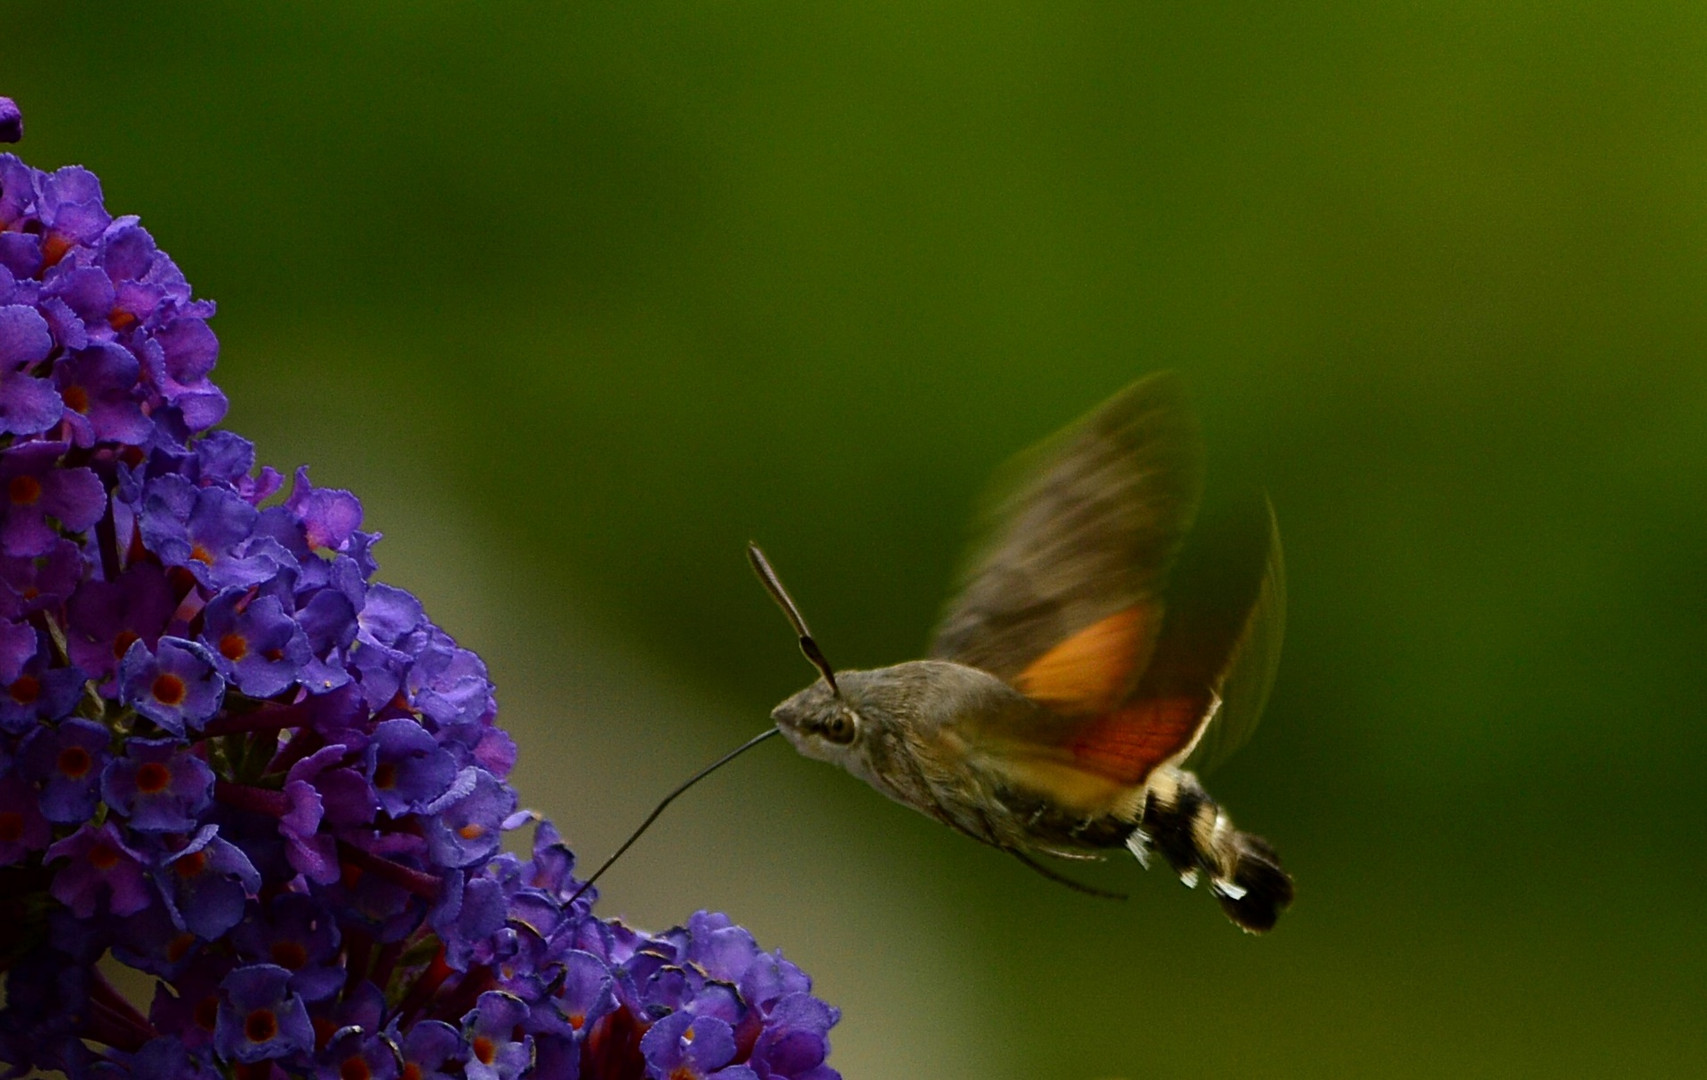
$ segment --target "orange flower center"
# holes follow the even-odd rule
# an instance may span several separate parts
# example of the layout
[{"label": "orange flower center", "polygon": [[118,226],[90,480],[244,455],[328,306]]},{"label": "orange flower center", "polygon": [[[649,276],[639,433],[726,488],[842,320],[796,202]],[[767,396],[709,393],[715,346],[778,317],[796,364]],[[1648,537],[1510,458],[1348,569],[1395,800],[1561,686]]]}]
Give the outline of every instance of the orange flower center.
[{"label": "orange flower center", "polygon": [[249,649],[246,637],[240,633],[233,631],[222,636],[219,643],[219,650],[222,656],[235,663],[243,659],[248,653]]},{"label": "orange flower center", "polygon": [[269,951],[271,959],[281,967],[291,971],[299,970],[306,964],[307,958],[306,949],[297,941],[282,940],[274,943]]},{"label": "orange flower center", "polygon": [[186,684],[178,675],[166,673],[157,676],[152,687],[153,697],[162,704],[176,707],[184,702],[187,691]]},{"label": "orange flower center", "polygon": [[8,498],[15,505],[22,506],[31,505],[38,501],[43,491],[42,486],[36,478],[26,475],[20,475],[13,478],[8,485]]},{"label": "orange flower center", "polygon": [[182,960],[196,943],[197,939],[193,933],[183,932],[174,937],[168,945],[166,951],[167,958],[174,962]]},{"label": "orange flower center", "polygon": [[12,683],[8,689],[11,697],[19,705],[31,705],[38,699],[41,687],[39,679],[30,675],[23,675]]},{"label": "orange flower center", "polygon": [[143,794],[157,794],[167,789],[172,776],[166,765],[158,762],[147,762],[140,766],[136,775],[136,785]]},{"label": "orange flower center", "polygon": [[116,659],[121,659],[132,643],[140,639],[139,635],[130,630],[121,630],[115,638],[113,645],[113,654]]},{"label": "orange flower center", "polygon": [[119,863],[119,853],[115,847],[104,841],[99,841],[92,846],[88,854],[88,862],[98,870],[107,871]]},{"label": "orange flower center", "polygon": [[43,270],[48,269],[57,264],[72,247],[74,243],[71,238],[57,233],[49,233],[42,242]]},{"label": "orange flower center", "polygon": [[56,767],[63,776],[72,779],[79,779],[88,773],[93,763],[92,756],[83,747],[71,746],[61,750],[56,760]]},{"label": "orange flower center", "polygon": [[497,1044],[488,1036],[477,1036],[472,1041],[471,1047],[475,1056],[484,1064],[489,1065],[494,1061],[497,1053]]}]

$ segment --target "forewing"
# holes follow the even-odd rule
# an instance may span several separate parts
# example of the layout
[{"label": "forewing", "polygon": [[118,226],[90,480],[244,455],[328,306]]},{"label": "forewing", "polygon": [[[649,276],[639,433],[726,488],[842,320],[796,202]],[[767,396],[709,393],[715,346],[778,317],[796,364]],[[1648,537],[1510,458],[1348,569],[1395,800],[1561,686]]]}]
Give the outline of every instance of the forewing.
[{"label": "forewing", "polygon": [[1277,528],[1267,500],[1257,500],[1236,515],[1204,522],[1178,560],[1162,606],[1165,611],[1146,666],[1133,692],[1101,713],[1071,716],[1054,710],[992,719],[977,726],[975,739],[1018,762],[1051,762],[1067,769],[1050,774],[1031,768],[1029,777],[1051,777],[1048,786],[1061,791],[1083,790],[1082,776],[1123,785],[1139,785],[1159,765],[1185,757],[1196,766],[1212,766],[1244,741],[1255,727],[1271,685],[1280,649],[1284,609],[1284,573]]},{"label": "forewing", "polygon": [[1171,567],[1196,514],[1202,477],[1200,435],[1177,377],[1162,372],[1132,384],[1083,419],[1002,470],[986,503],[958,595],[952,600],[934,638],[929,655],[987,670],[1064,717],[1097,717],[1126,700],[1142,674],[1163,622],[1163,594]]}]

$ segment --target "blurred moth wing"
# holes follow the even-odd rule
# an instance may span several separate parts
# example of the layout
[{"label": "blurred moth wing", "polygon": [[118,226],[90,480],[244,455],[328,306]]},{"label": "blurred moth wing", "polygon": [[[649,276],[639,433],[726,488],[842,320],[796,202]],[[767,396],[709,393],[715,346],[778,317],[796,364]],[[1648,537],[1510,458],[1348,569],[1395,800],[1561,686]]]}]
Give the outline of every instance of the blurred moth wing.
[{"label": "blurred moth wing", "polygon": [[949,604],[931,643],[929,655],[985,670],[1069,714],[1093,712],[1131,690],[1160,631],[1167,574],[1197,514],[1203,474],[1201,436],[1177,378],[1163,372],[1133,383],[1089,415],[1003,467],[985,499],[955,597]]},{"label": "blurred moth wing", "polygon": [[1114,801],[1142,799],[1144,780],[1161,764],[1181,762],[1201,746],[1223,755],[1250,733],[1267,695],[1279,649],[1284,593],[1280,546],[1270,506],[1196,530],[1202,481],[1202,450],[1198,429],[1176,376],[1163,372],[1134,383],[1085,418],[1005,469],[982,517],[983,530],[931,647],[930,656],[983,669],[1045,707],[1042,711],[966,718],[959,731],[975,752],[1068,806],[1091,810],[1095,791]]},{"label": "blurred moth wing", "polygon": [[1233,516],[1206,523],[1199,528],[1201,542],[1192,544],[1176,573],[1176,589],[1182,599],[1175,610],[1193,613],[1196,626],[1187,644],[1198,649],[1198,669],[1192,676],[1213,686],[1220,703],[1183,764],[1200,771],[1213,770],[1250,738],[1263,714],[1277,672],[1284,635],[1286,591],[1283,552],[1272,504],[1265,498],[1256,504],[1248,504]]}]

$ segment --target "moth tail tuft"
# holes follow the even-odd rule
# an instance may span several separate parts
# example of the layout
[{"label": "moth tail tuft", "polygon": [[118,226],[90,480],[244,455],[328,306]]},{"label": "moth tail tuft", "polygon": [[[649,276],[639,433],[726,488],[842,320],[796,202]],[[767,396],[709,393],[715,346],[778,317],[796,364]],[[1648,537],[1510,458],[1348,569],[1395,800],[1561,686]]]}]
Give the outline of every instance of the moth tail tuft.
[{"label": "moth tail tuft", "polygon": [[1140,827],[1128,844],[1144,860],[1144,847],[1152,846],[1163,855],[1188,888],[1205,877],[1227,917],[1249,933],[1263,933],[1273,928],[1280,914],[1294,899],[1294,886],[1271,845],[1261,837],[1237,830],[1226,812],[1212,800],[1192,773],[1165,766],[1152,777]]},{"label": "moth tail tuft", "polygon": [[1263,838],[1239,831],[1234,838],[1235,858],[1230,883],[1214,882],[1212,887],[1223,910],[1231,920],[1249,933],[1264,933],[1274,926],[1281,910],[1290,905],[1295,894],[1292,880],[1280,866],[1276,853]]}]

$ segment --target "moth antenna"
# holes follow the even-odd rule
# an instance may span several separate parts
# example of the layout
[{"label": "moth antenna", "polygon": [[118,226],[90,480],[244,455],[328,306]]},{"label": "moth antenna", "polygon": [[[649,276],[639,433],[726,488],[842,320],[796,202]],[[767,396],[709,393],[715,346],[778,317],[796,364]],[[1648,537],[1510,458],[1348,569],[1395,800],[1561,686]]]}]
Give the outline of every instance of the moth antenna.
[{"label": "moth antenna", "polygon": [[1061,874],[1034,860],[1021,851],[1010,848],[1006,849],[1026,866],[1048,879],[1078,892],[1098,898],[1123,901],[1129,898],[1127,894],[1100,889],[1083,883]]},{"label": "moth antenna", "polygon": [[797,606],[783,585],[760,548],[751,541],[748,546],[748,559],[759,578],[790,622],[798,637],[801,651],[820,673],[837,696],[839,691],[831,665],[818,646]]},{"label": "moth antenna", "polygon": [[623,843],[580,887],[569,899],[570,906],[585,893],[639,838],[661,814],[670,803],[692,786],[729,762],[770,737],[780,734],[780,728],[772,727],[734,749],[695,774],[672,791],[659,803],[641,824]]}]

